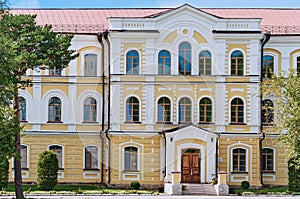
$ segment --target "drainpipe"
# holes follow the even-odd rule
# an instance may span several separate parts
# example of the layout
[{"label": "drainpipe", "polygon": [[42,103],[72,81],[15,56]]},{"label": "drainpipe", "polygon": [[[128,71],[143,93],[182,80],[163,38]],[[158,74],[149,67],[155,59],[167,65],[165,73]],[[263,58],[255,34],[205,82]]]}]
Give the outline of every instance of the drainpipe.
[{"label": "drainpipe", "polygon": [[164,180],[166,176],[166,161],[167,161],[166,157],[167,159],[166,154],[166,138],[165,133],[160,133],[163,135],[164,141],[164,160],[165,158],[164,165]]},{"label": "drainpipe", "polygon": [[102,184],[104,180],[103,181],[104,175],[104,171],[103,173],[104,167],[104,140],[102,135],[104,131],[105,127],[105,90],[105,81],[104,64],[104,46],[102,38],[103,36],[103,32],[99,32],[97,35],[98,42],[99,42],[102,48],[101,62],[102,68],[102,94],[103,98],[102,103],[102,119],[101,130],[99,134],[101,141],[101,169],[100,173],[101,177],[101,181],[100,184]]},{"label": "drainpipe", "polygon": [[[260,131],[262,135],[262,137],[261,137],[259,142],[260,160],[260,182],[263,187],[264,185],[263,178],[263,174],[262,165],[263,167],[262,158],[262,147],[263,141],[265,138],[265,133],[263,131],[262,115],[261,115],[260,119]],[[263,80],[263,57],[264,47],[266,43],[270,40],[271,36],[271,34],[270,33],[266,33],[261,41],[261,69],[260,80],[260,84],[262,84]],[[263,94],[261,92],[260,94],[260,105],[262,105],[263,98]],[[259,112],[261,113],[261,111]]]},{"label": "drainpipe", "polygon": [[107,113],[108,120],[107,124],[108,126],[106,131],[105,132],[106,137],[108,141],[108,181],[107,183],[109,184],[111,180],[110,160],[111,140],[108,134],[108,133],[110,129],[110,115],[111,107],[110,109],[111,103],[110,95],[111,91],[111,79],[110,64],[111,60],[110,59],[111,47],[110,42],[108,36],[108,31],[105,31],[104,34],[104,39],[106,40],[108,47],[108,111],[108,115]]},{"label": "drainpipe", "polygon": [[216,142],[216,146],[215,161],[215,180],[219,179],[218,178],[218,157],[219,143],[219,139],[221,135],[219,134],[217,134]]}]

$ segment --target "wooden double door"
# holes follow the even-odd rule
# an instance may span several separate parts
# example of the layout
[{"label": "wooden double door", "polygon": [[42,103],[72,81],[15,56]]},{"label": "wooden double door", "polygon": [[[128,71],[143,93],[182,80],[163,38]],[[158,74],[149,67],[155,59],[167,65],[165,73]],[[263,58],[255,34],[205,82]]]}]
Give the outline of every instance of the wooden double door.
[{"label": "wooden double door", "polygon": [[194,149],[187,149],[182,152],[181,161],[181,182],[184,183],[200,183],[200,150]]}]

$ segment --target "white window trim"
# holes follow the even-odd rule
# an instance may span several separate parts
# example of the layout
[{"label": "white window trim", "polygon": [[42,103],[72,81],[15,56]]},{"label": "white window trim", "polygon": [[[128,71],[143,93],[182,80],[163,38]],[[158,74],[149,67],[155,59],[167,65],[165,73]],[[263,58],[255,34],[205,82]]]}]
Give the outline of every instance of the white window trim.
[{"label": "white window trim", "polygon": [[276,169],[276,149],[272,147],[267,146],[262,148],[263,149],[272,149],[273,151],[273,170],[275,173]]},{"label": "white window trim", "polygon": [[[248,148],[247,148],[243,146],[238,146],[231,148],[231,153],[230,151],[231,156],[230,163],[231,167],[230,165],[230,170],[231,172],[235,172],[233,169],[233,151],[234,149],[238,149],[240,148],[246,150],[246,167],[245,172],[249,172],[249,155]],[[252,166],[251,164],[250,167]]]},{"label": "white window trim", "polygon": [[292,66],[296,73],[297,73],[297,58],[300,57],[300,52],[295,54],[294,53],[293,60],[293,66]]},{"label": "white window trim", "polygon": [[[246,72],[247,68],[246,70],[247,61],[246,63],[247,58],[247,54],[240,48],[235,48],[231,50],[228,55],[229,56],[228,59],[228,75],[231,76],[236,76],[236,75],[231,75],[231,56],[234,51],[238,51],[242,52],[243,56],[243,75],[241,76],[245,76],[247,71]],[[237,77],[239,77],[239,75],[237,75]]]},{"label": "white window trim", "polygon": [[[199,67],[200,65],[199,61],[200,53],[204,51],[208,51],[211,55],[211,75],[204,75],[207,76],[212,76],[216,73],[214,73],[215,68],[214,63],[215,63],[213,59],[214,59],[213,52],[214,52],[212,47],[211,49],[211,46],[210,46],[206,44],[202,44],[197,48],[196,52],[198,53],[197,62],[197,67],[193,67],[195,68],[195,72],[200,76],[199,71]],[[201,76],[203,76],[202,74]]]},{"label": "white window trim", "polygon": [[177,112],[177,124],[178,124],[180,123],[179,118],[179,106],[180,104],[179,105],[180,100],[184,98],[188,98],[191,102],[191,123],[195,124],[194,123],[194,110],[193,112],[194,108],[194,102],[191,98],[190,96],[184,95],[185,96],[178,97],[177,104],[177,108],[176,106]]},{"label": "white window trim", "polygon": [[214,100],[211,96],[207,95],[203,95],[202,97],[201,95],[201,99],[200,97],[197,104],[198,105],[197,110],[197,116],[198,114],[197,119],[199,124],[200,122],[200,101],[205,98],[209,98],[211,100],[212,106],[212,119],[211,123],[214,123],[215,121],[215,114],[214,110],[215,112],[214,104]]},{"label": "white window trim", "polygon": [[101,161],[100,157],[101,159],[100,152],[100,147],[96,145],[85,145],[83,148],[83,169],[87,169],[85,167],[85,149],[88,147],[97,147],[97,154],[98,152],[97,157],[97,168],[95,169],[100,169],[100,159]]},{"label": "white window trim", "polygon": [[[142,73],[142,55],[139,49],[135,48],[130,48],[126,50],[124,54],[124,59],[125,57],[124,64],[125,62],[124,69],[125,69],[124,74],[127,75],[141,75]],[[127,74],[127,53],[130,51],[137,51],[139,56],[139,63],[138,70],[138,74]]]},{"label": "white window trim", "polygon": [[[26,146],[27,148],[27,155],[26,168],[29,169],[29,164],[30,166],[29,162],[30,158],[28,157],[30,156],[29,149],[29,145],[25,144],[21,144],[20,146]],[[11,166],[12,164],[12,169],[14,169],[14,156],[12,159]]]},{"label": "white window trim", "polygon": [[[100,62],[101,64],[101,49],[97,50],[86,50],[80,53],[80,76],[86,77],[85,76],[84,74],[85,70],[85,55],[89,54],[93,54],[97,55],[97,68],[96,68],[97,70],[96,75],[99,76],[101,71],[100,72],[101,67]],[[93,77],[95,76],[90,76]],[[95,48],[97,48],[96,46]]]},{"label": "white window trim", "polygon": [[170,122],[173,123],[173,105],[172,98],[169,96],[165,95],[161,95],[157,97],[155,104],[156,105],[155,116],[156,120],[154,121],[159,122],[158,119],[158,102],[161,98],[165,97],[169,99],[170,101],[170,107],[171,105],[170,114]]},{"label": "white window trim", "polygon": [[33,114],[33,110],[32,101],[33,101],[32,97],[30,93],[24,90],[20,89],[18,91],[18,95],[19,97],[23,97],[25,99],[26,103],[26,120],[27,122],[31,121],[31,117]]},{"label": "white window trim", "polygon": [[[131,123],[131,122],[126,120],[127,113],[126,112],[127,105],[127,101],[130,97],[134,97],[138,99],[139,103],[139,121],[136,122],[141,122],[142,120],[142,114],[141,116],[142,112],[142,107],[140,106],[142,106],[140,98],[136,95],[131,95],[129,96],[125,99],[124,104],[125,105],[124,108],[124,122],[127,123],[127,122]],[[133,123],[135,123],[134,121]]]},{"label": "white window trim", "polygon": [[233,96],[229,101],[229,107],[228,111],[229,110],[228,112],[229,118],[228,117],[229,124],[232,124],[231,117],[231,104],[233,99],[238,98],[242,100],[243,102],[243,107],[244,113],[243,124],[247,124],[247,115],[246,110],[247,112],[247,104],[243,97],[239,96]]},{"label": "white window trim", "polygon": [[52,145],[48,145],[48,150],[50,150],[50,147],[53,146],[60,146],[62,149],[62,167],[58,169],[64,169],[65,168],[64,161],[64,155],[65,157],[64,150],[64,146],[59,144],[50,144]]},{"label": "white window trim", "polygon": [[267,52],[264,52],[263,56],[273,56],[274,58],[274,72],[275,76],[278,76],[279,72],[278,67],[278,54],[266,51]]}]

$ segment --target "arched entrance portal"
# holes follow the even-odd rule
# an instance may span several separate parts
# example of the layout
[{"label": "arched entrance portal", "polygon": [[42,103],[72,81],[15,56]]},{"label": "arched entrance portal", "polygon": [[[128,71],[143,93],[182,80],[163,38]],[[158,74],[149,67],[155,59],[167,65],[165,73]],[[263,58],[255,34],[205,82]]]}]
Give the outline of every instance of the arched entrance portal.
[{"label": "arched entrance portal", "polygon": [[201,156],[200,149],[193,149],[189,148],[187,149],[183,149],[181,154],[181,182],[184,183],[200,183],[200,168]]}]

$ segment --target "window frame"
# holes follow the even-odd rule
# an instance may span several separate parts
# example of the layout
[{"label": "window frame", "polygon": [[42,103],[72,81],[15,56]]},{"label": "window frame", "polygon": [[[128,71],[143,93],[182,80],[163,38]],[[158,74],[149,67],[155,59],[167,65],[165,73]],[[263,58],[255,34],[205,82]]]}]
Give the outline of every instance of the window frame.
[{"label": "window frame", "polygon": [[[262,102],[261,107],[261,121],[264,126],[270,126],[274,125],[274,104],[272,100],[268,99],[264,99]],[[271,105],[265,105],[266,102],[271,102]],[[270,115],[265,115],[267,113]]]},{"label": "window frame", "polygon": [[[48,123],[61,123],[62,121],[62,101],[60,97],[57,96],[53,96],[49,98],[48,103]],[[51,113],[50,106],[50,101],[52,98],[56,98],[60,100],[60,108],[59,113],[60,114],[56,114],[57,112],[57,108],[59,104],[57,103],[52,104],[54,105],[54,107],[52,111],[53,111],[53,118],[54,118],[53,120],[50,120],[50,111]],[[55,119],[58,116],[56,115],[60,115],[59,116],[60,119],[58,120]]]},{"label": "window frame", "polygon": [[[99,147],[95,145],[87,145],[83,147],[83,166],[84,170],[100,170],[100,147]],[[93,163],[92,154],[90,160],[90,165],[91,165],[89,169],[87,166],[87,156],[86,152],[87,148],[88,148],[91,147],[96,148],[96,153],[97,151],[96,158],[97,156],[96,162],[97,160],[96,165],[97,165],[96,168],[93,168]]]},{"label": "window frame", "polygon": [[62,152],[61,153],[61,168],[60,166],[58,154],[57,156],[58,158],[59,170],[64,170],[64,146],[59,144],[52,144],[48,146],[48,150],[50,150],[54,151],[57,155],[56,151],[55,151],[51,149],[50,148],[54,146],[62,147],[61,148]]},{"label": "window frame", "polygon": [[[141,105],[139,98],[136,96],[129,96],[125,101],[125,122],[128,123],[140,123],[141,116],[140,111],[141,110],[140,103]],[[128,106],[132,106],[131,110],[130,119],[127,118],[129,118],[127,114]],[[137,109],[138,114],[138,118],[136,121],[133,117],[137,115],[134,115],[134,110],[135,112]],[[131,103],[128,101],[132,98],[134,98],[138,101],[134,103]],[[133,106],[138,106],[138,108],[136,109],[135,110]]]},{"label": "window frame", "polygon": [[[202,124],[210,124],[214,122],[214,114],[213,101],[210,97],[206,96],[203,96],[199,101],[198,105],[200,106],[198,106],[199,110],[199,123]],[[205,114],[208,106],[205,103],[204,114],[204,119],[206,120],[202,121],[201,120],[201,101],[206,99],[210,100],[211,110],[211,121],[208,122],[206,119],[207,119],[207,115]]]},{"label": "window frame", "polygon": [[[138,151],[140,151],[139,147],[131,145],[129,146],[127,146],[123,147],[123,171],[126,172],[139,172],[140,168],[139,167],[140,162],[139,158],[140,152]],[[132,164],[131,159],[129,161],[130,165],[129,166],[130,168],[128,169],[126,165],[126,153],[127,155],[126,150],[128,148],[132,149],[135,148],[136,150],[136,159],[135,161],[136,165],[136,169],[132,168],[135,166],[131,165]],[[132,155],[132,154],[129,153],[130,159]]]},{"label": "window frame", "polygon": [[[240,97],[233,97],[230,102],[230,124],[233,125],[245,125],[246,118],[245,101]],[[235,107],[237,111],[236,110],[234,115],[233,113],[233,104],[232,104],[234,100],[237,100],[235,99],[240,100],[241,100],[242,104],[243,102],[242,107],[242,120],[244,121],[240,122],[239,121],[240,118],[239,113],[239,107],[241,107],[241,105],[235,104],[234,108]],[[236,117],[235,121],[233,121],[233,115]]]},{"label": "window frame", "polygon": [[63,69],[61,68],[57,68],[55,65],[53,68],[49,68],[48,70],[49,72],[49,76],[54,77],[61,77],[62,75],[62,73]]},{"label": "window frame", "polygon": [[[189,42],[185,41],[183,42],[181,42],[178,46],[178,74],[180,75],[189,76],[187,75],[192,75],[192,46]],[[188,44],[189,48],[181,48],[181,44],[182,46],[184,44]],[[188,67],[190,67],[190,70],[188,70]],[[188,57],[189,54],[189,59]],[[182,51],[184,52],[181,52]]]},{"label": "window frame", "polygon": [[[193,123],[193,105],[192,100],[188,97],[185,96],[181,97],[178,101],[178,122],[179,124],[184,123],[182,124],[189,123],[187,124]],[[184,113],[183,111],[183,116],[184,120],[182,122],[181,119],[181,100],[183,100],[184,99],[188,99],[190,103],[190,104],[182,104],[184,108],[183,109]],[[187,121],[187,112],[185,111],[190,111],[190,121]],[[187,110],[187,107],[190,105],[190,110]]]},{"label": "window frame", "polygon": [[[83,104],[83,122],[89,123],[93,123],[97,122],[98,118],[98,109],[97,100],[93,97],[86,97]],[[86,102],[89,98],[90,99],[94,100],[95,104],[89,103],[91,104],[86,104]],[[85,115],[86,111],[85,112],[87,106],[88,110],[88,118],[86,121],[86,113]]]},{"label": "window frame", "polygon": [[[160,96],[162,97],[159,97],[156,104],[157,104],[157,123],[171,123],[172,119],[172,103],[169,97],[165,96]],[[161,99],[165,99],[169,100],[169,105],[170,106],[169,113],[170,111],[169,115],[170,113],[169,118],[170,118],[169,121],[165,120],[166,115],[165,112],[165,106],[167,106],[168,104],[166,103],[161,104],[163,105],[162,111],[163,115],[161,116],[160,115],[160,108],[159,110],[160,105],[159,102]],[[160,120],[161,117],[164,119]]]},{"label": "window frame", "polygon": [[[22,122],[26,122],[27,120],[27,103],[28,105],[26,98],[22,96],[18,96],[19,104],[19,110],[20,108],[19,115],[20,113],[19,117],[19,121]],[[25,103],[24,102],[25,106],[24,104],[25,107],[25,110],[22,110],[22,106],[21,97]],[[24,117],[25,117],[25,119],[21,119]]]},{"label": "window frame", "polygon": [[[21,161],[20,159],[21,163],[21,169],[24,170],[28,170],[29,168],[29,146],[25,144],[21,144],[20,147],[20,153]],[[22,158],[23,160],[22,151],[22,147],[25,147],[26,149],[26,159],[25,163],[26,161],[26,166],[24,166],[26,167],[22,166],[22,161],[23,163]]]},{"label": "window frame", "polygon": [[[212,75],[212,56],[210,51],[208,50],[204,50],[199,53],[199,58],[198,56],[199,60],[198,59],[199,63],[198,61],[199,64],[199,75],[208,76]],[[204,53],[208,53],[210,56],[209,57],[203,56],[201,58],[201,54]],[[201,75],[201,61],[203,58],[203,72]],[[210,59],[210,64],[207,64],[208,57]],[[206,72],[210,71],[209,74]],[[209,70],[206,69],[209,67]]]},{"label": "window frame", "polygon": [[[262,59],[263,65],[262,63],[262,67],[261,71],[262,70],[261,74],[263,78],[271,78],[272,76],[273,75],[275,75],[275,58],[274,56],[269,54],[265,54],[264,56],[263,54],[263,61]],[[272,63],[273,71],[272,69],[273,74],[272,73],[268,72],[269,71],[269,67],[267,67],[267,63],[269,63],[265,61],[265,57],[271,57],[273,58]],[[264,69],[265,66],[265,71]]]},{"label": "window frame", "polygon": [[[248,173],[248,149],[243,147],[235,147],[231,149],[231,173]],[[238,153],[239,157],[238,155],[237,162],[237,168],[239,169],[235,170],[235,165],[234,163],[235,159],[234,155],[235,157],[235,153],[234,151],[236,150],[244,150],[245,152],[245,157],[244,161],[245,163],[246,164],[242,165],[240,159],[241,161],[240,154],[242,153]],[[245,168],[243,171],[241,168],[241,166],[244,166]]]},{"label": "window frame", "polygon": [[[125,54],[125,59],[126,63],[125,68],[125,74],[128,75],[139,75],[140,73],[141,57],[140,53],[138,49],[129,49]],[[136,54],[134,57],[132,54],[130,58],[128,54],[131,52],[135,52],[137,53],[137,57]],[[135,71],[134,66],[136,63],[137,65],[137,71]],[[137,58],[137,63],[133,60],[136,58]],[[132,61],[130,63],[129,59],[129,57]],[[129,67],[130,65],[130,69],[128,69]]]},{"label": "window frame", "polygon": [[[230,76],[241,76],[245,75],[245,63],[246,65],[245,60],[246,62],[245,57],[245,53],[240,49],[233,49],[230,54],[229,58],[230,62],[230,72],[229,70]],[[233,54],[237,52],[240,52],[242,56],[243,57],[233,57]],[[239,73],[240,69],[239,68],[239,63],[240,59],[242,63],[242,71],[240,75]],[[231,73],[234,71],[235,73]],[[233,69],[234,66],[234,70]]]},{"label": "window frame", "polygon": [[[166,50],[162,50],[158,52],[158,75],[171,75],[172,58],[172,56],[170,52],[171,51]],[[163,55],[159,55],[162,53],[164,53]],[[165,54],[168,53],[168,55]]]},{"label": "window frame", "polygon": [[[83,57],[84,63],[84,76],[87,77],[97,77],[98,71],[98,55],[95,53],[87,53],[83,55],[84,59]],[[89,66],[85,63],[87,63],[87,59],[86,57],[89,56],[94,56],[92,57],[96,59],[92,61],[94,61],[96,62],[94,66],[90,65]],[[90,59],[92,60],[90,57],[89,61]]]},{"label": "window frame", "polygon": [[[265,173],[275,173],[276,169],[276,150],[274,148],[268,147],[263,147],[262,150],[262,172]],[[267,155],[266,155],[263,150],[266,149],[272,150],[273,154],[272,152],[272,170],[265,169],[266,168],[268,168],[268,159],[269,158],[265,159],[268,154],[267,152]],[[265,168],[264,167],[264,161],[265,163]]]}]

